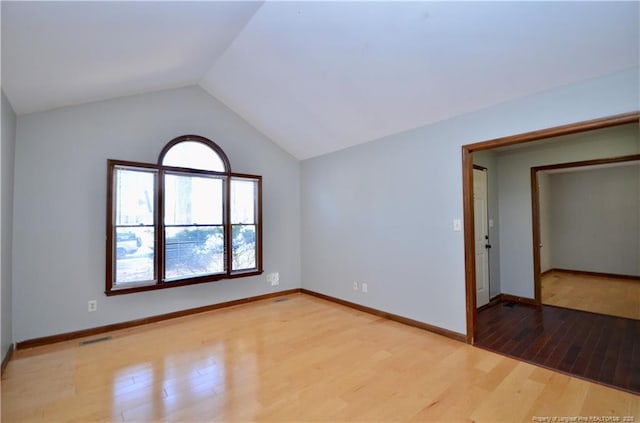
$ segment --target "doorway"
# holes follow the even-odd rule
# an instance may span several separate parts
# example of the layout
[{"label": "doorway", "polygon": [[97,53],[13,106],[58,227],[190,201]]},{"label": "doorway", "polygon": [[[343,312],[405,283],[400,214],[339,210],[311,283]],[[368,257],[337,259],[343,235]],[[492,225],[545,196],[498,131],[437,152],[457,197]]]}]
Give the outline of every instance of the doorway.
[{"label": "doorway", "polygon": [[640,112],[635,112],[547,129],[463,146],[463,167],[463,204],[464,210],[465,278],[466,304],[467,342],[473,345],[477,336],[477,302],[476,275],[477,271],[476,260],[476,248],[475,219],[473,154],[474,152],[536,141],[537,142],[560,136],[579,133],[631,123],[639,122]]},{"label": "doorway", "polygon": [[533,167],[531,171],[534,274],[536,300],[543,304],[640,320],[640,248],[639,244],[640,206],[640,154],[634,155]]}]

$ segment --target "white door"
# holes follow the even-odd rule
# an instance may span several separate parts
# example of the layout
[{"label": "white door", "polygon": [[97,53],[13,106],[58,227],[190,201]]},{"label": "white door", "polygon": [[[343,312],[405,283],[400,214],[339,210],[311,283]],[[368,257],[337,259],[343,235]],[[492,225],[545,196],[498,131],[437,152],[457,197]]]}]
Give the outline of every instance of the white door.
[{"label": "white door", "polygon": [[476,282],[476,296],[477,308],[489,303],[490,292],[489,291],[489,242],[488,231],[487,184],[487,174],[486,170],[474,169],[473,185],[475,237]]}]

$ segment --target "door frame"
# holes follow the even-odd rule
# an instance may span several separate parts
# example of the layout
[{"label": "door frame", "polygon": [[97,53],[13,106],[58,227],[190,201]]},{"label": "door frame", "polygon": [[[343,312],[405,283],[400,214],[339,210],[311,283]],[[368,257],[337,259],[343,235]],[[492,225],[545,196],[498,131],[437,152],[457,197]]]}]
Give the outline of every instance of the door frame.
[{"label": "door frame", "polygon": [[536,141],[544,140],[555,137],[622,125],[636,122],[640,124],[640,111],[627,113],[554,127],[470,144],[462,146],[462,167],[464,238],[466,308],[466,342],[474,345],[477,335],[477,316],[475,292],[475,264],[473,190],[473,152]]}]

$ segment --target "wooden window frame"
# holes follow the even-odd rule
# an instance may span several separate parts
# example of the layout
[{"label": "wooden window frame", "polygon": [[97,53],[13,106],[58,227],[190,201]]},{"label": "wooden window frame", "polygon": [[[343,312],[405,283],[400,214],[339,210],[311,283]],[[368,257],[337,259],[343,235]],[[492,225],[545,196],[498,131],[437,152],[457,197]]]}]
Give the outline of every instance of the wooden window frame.
[{"label": "wooden window frame", "polygon": [[[105,295],[110,296],[177,287],[259,275],[263,273],[262,230],[262,176],[232,172],[229,160],[223,150],[211,140],[197,135],[183,135],[172,140],[161,149],[157,164],[111,159],[107,159],[106,265],[106,274]],[[204,175],[216,177],[223,180],[223,199],[222,203],[223,213],[224,249],[223,255],[224,265],[224,273],[191,277],[168,281],[164,280],[165,253],[164,248],[165,243],[164,204],[164,175],[176,173],[195,176]],[[155,253],[154,262],[155,279],[146,284],[118,287],[115,282],[116,247],[115,196],[114,178],[116,169],[123,168],[155,171],[154,202],[154,249]],[[232,270],[232,225],[230,217],[230,209],[231,183],[233,179],[253,180],[256,184],[255,205],[256,209],[255,217],[256,267],[250,269]],[[202,143],[212,149],[221,159],[225,168],[222,172],[162,165],[166,152],[176,145],[186,141]]]}]

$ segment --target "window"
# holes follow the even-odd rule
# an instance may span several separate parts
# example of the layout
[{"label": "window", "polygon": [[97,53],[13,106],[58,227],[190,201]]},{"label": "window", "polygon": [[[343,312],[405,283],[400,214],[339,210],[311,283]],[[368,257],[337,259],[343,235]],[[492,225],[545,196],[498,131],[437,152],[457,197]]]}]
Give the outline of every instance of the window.
[{"label": "window", "polygon": [[158,164],[150,164],[108,159],[107,247],[106,295],[114,295],[261,274],[261,176],[232,173],[227,157],[219,146],[204,137],[188,135],[171,140],[160,153]]}]

